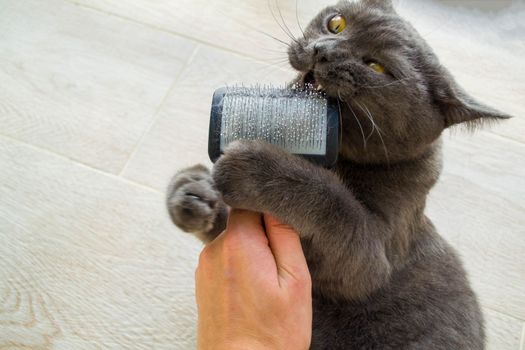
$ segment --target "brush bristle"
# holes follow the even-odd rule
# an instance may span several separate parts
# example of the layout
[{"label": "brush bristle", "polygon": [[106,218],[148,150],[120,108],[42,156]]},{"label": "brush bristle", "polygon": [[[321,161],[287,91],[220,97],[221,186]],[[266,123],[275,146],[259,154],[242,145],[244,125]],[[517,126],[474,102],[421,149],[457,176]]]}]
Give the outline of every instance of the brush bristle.
[{"label": "brush bristle", "polygon": [[292,153],[301,154],[324,155],[326,151],[327,127],[327,99],[323,94],[309,87],[301,89],[297,88],[280,88],[260,86],[251,87],[235,86],[227,88],[222,101],[222,108],[220,145],[221,151],[232,141],[241,139],[254,140],[263,140],[282,147]]}]

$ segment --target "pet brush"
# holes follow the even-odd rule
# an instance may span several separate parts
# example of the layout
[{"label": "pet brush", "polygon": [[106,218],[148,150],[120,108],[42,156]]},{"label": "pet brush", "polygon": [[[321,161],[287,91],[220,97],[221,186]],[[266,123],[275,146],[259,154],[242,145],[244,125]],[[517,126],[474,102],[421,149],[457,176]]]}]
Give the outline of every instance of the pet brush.
[{"label": "pet brush", "polygon": [[293,154],[301,155],[315,163],[327,167],[333,166],[337,159],[340,136],[340,116],[338,102],[328,97],[309,86],[301,89],[297,88],[251,87],[236,86],[219,88],[214,92],[210,120],[208,153],[212,162],[216,161],[230,142],[237,140],[262,140],[281,147]]}]

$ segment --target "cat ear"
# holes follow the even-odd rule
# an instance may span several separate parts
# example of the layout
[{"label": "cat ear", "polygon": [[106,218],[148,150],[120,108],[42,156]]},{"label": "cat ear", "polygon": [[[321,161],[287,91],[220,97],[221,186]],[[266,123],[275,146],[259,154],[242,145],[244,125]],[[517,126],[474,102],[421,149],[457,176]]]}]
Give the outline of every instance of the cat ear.
[{"label": "cat ear", "polygon": [[441,112],[445,119],[445,129],[456,124],[465,123],[466,126],[474,128],[484,124],[506,119],[512,117],[497,110],[487,106],[477,101],[465,92],[449,77],[451,81],[442,85],[434,96]]}]

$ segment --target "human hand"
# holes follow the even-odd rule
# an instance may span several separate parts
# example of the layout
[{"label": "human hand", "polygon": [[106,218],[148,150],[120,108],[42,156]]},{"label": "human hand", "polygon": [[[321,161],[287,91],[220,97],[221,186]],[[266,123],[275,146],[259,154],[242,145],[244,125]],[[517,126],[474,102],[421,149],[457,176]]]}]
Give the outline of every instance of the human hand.
[{"label": "human hand", "polygon": [[226,230],[204,248],[200,256],[196,276],[196,294],[198,309],[198,349],[203,350],[241,349],[245,350],[264,349],[306,349],[310,346],[312,323],[312,311],[311,280],[297,233],[269,216],[243,210],[232,209]]}]

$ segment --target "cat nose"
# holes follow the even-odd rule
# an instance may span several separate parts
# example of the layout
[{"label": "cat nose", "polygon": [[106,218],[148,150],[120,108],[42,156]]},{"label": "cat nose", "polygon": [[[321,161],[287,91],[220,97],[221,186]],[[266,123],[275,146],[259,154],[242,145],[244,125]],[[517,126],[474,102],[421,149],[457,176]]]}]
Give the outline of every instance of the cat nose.
[{"label": "cat nose", "polygon": [[314,46],[314,56],[316,61],[320,63],[323,63],[328,62],[328,51],[326,47],[318,43],[317,42]]},{"label": "cat nose", "polygon": [[313,51],[314,59],[319,63],[325,63],[331,61],[332,56],[332,52],[334,51],[335,46],[335,42],[332,40],[322,40],[324,41],[319,41],[314,44],[313,47]]}]

